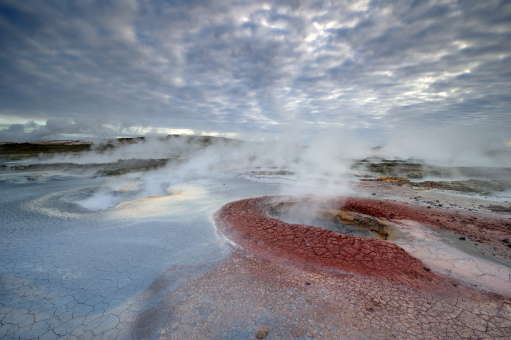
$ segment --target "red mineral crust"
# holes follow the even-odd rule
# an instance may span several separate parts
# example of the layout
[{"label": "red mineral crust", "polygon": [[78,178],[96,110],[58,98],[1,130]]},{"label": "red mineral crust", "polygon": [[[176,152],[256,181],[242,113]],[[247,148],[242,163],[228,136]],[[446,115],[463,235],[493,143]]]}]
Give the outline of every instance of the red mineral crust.
[{"label": "red mineral crust", "polygon": [[[305,225],[291,224],[269,217],[266,211],[270,197],[261,197],[242,200],[226,204],[215,216],[218,227],[228,238],[243,248],[251,252],[274,259],[281,259],[305,266],[313,265],[329,270],[354,273],[376,277],[418,288],[446,286],[446,280],[436,275],[423,266],[419,260],[411,256],[401,248],[391,243],[379,240],[362,238],[345,235],[315,227]],[[349,199],[347,208],[354,209],[358,208],[355,199]]]}]

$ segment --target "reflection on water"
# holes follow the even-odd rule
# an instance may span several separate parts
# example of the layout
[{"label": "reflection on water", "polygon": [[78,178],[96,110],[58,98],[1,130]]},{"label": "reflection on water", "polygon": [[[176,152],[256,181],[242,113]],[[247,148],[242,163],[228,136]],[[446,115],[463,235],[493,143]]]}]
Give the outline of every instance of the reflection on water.
[{"label": "reflection on water", "polygon": [[189,211],[190,207],[188,203],[204,198],[207,194],[207,188],[198,185],[188,184],[182,184],[169,187],[169,194],[165,195],[151,196],[144,197],[122,202],[115,206],[110,213],[110,216],[117,218],[143,218],[159,216],[176,213],[177,211],[184,212]]},{"label": "reflection on water", "polygon": [[369,228],[365,228],[354,224],[347,223],[330,218],[322,218],[298,214],[282,213],[278,214],[274,210],[271,215],[273,217],[284,221],[291,224],[301,224],[318,227],[351,236],[366,238],[380,239],[380,236]]}]

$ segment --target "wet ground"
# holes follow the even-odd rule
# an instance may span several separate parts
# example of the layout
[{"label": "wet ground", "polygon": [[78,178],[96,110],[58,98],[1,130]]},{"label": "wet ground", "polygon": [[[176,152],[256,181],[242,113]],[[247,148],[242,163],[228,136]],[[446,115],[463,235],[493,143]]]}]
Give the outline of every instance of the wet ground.
[{"label": "wet ground", "polygon": [[[57,176],[26,182],[19,177],[32,174],[2,177],[0,204],[1,223],[0,234],[0,339],[55,338],[59,336],[70,338],[83,335],[85,339],[100,336],[109,340],[120,334],[129,338],[131,323],[125,321],[126,317],[142,313],[156,301],[137,298],[164,272],[174,266],[185,268],[186,275],[197,275],[225,257],[229,250],[212,225],[210,217],[219,208],[234,197],[266,193],[272,190],[272,185],[263,186],[251,182],[227,179],[214,182],[202,181],[181,184],[182,193],[138,201],[126,194],[124,205],[98,211],[87,209],[79,205],[103,186],[106,179]],[[166,289],[179,285],[179,280],[173,280]],[[130,207],[130,199],[137,202]]]},{"label": "wet ground", "polygon": [[[447,280],[449,289],[437,290],[426,289],[355,272],[326,271],[318,267],[302,266],[277,256],[268,257],[241,247],[217,229],[212,217],[224,204],[244,198],[282,194],[282,183],[293,182],[292,172],[252,169],[244,172],[203,177],[173,178],[171,171],[152,170],[151,177],[137,171],[119,176],[98,176],[96,169],[90,173],[47,168],[39,171],[3,171],[0,176],[0,339],[246,339],[254,338],[281,339],[388,339],[507,338],[511,332],[511,275],[507,286],[506,276],[509,272],[511,252],[503,236],[498,249],[489,241],[467,237],[455,231],[435,228],[411,221],[389,221],[393,230],[388,241],[417,258],[434,276]],[[445,208],[509,218],[507,197],[463,193],[377,181],[364,181],[354,185],[358,196],[412,203],[422,207]],[[349,223],[325,222],[324,218],[305,219],[296,215],[282,219],[287,222],[313,225],[355,236],[379,238],[375,233]],[[499,211],[491,210],[492,206],[504,207]]]}]

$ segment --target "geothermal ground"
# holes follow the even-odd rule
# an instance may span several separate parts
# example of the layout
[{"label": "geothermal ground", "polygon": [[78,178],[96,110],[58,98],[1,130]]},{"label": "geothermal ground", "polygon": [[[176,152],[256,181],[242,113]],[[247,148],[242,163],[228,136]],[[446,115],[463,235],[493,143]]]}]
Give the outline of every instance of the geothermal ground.
[{"label": "geothermal ground", "polygon": [[[443,167],[408,161],[369,159],[354,162],[346,175],[350,189],[336,195],[318,184],[314,193],[295,190],[301,178],[293,167],[261,166],[249,162],[237,167],[213,164],[207,153],[194,157],[172,154],[125,158],[126,153],[114,153],[115,145],[94,151],[87,145],[84,155],[53,156],[62,150],[58,146],[50,158],[36,159],[26,144],[18,153],[12,144],[0,171],[0,339],[429,339],[508,339],[511,332],[511,172],[509,168]],[[194,152],[211,144],[201,141]]]}]

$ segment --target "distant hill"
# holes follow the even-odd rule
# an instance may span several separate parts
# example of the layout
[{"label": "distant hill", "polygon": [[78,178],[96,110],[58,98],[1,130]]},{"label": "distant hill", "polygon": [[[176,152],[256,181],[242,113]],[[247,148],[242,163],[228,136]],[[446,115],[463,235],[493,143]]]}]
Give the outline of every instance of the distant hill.
[{"label": "distant hill", "polygon": [[[74,140],[47,141],[18,143],[10,142],[4,142],[0,143],[0,159],[11,161],[16,160],[43,155],[51,155],[61,153],[75,153],[93,150],[100,152],[116,148],[121,145],[139,143],[146,141],[146,137],[124,137],[97,142]],[[176,139],[182,139],[190,143],[197,144],[205,147],[217,143],[231,143],[238,144],[242,141],[222,137],[206,136],[184,135],[168,135],[156,138],[162,141]]]}]

